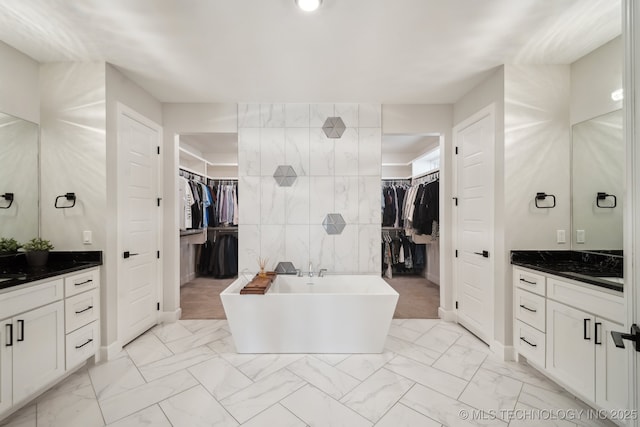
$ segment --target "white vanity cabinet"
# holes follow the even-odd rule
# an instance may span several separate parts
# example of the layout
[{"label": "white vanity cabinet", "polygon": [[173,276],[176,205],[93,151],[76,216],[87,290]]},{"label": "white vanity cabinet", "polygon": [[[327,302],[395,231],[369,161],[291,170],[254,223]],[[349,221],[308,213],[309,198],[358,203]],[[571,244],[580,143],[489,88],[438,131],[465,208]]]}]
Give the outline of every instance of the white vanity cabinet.
[{"label": "white vanity cabinet", "polygon": [[[96,353],[99,341],[99,267],[77,272],[10,288],[0,294],[0,408],[0,418],[39,394]],[[74,283],[79,276],[91,281],[78,286]],[[66,292],[69,288],[71,283],[72,292]]]},{"label": "white vanity cabinet", "polygon": [[527,358],[529,362],[541,368],[545,368],[546,346],[546,318],[545,314],[546,306],[545,296],[546,292],[546,280],[544,276],[520,269],[514,269],[515,309],[514,345],[517,352]]},{"label": "white vanity cabinet", "polygon": [[3,318],[0,324],[3,336],[0,363],[2,397],[0,411],[6,409],[32,395],[65,373],[64,353],[64,321],[63,280],[59,279],[0,294],[0,312],[11,317]]},{"label": "white vanity cabinet", "polygon": [[[621,293],[568,279],[514,267],[515,296],[514,301],[515,323],[514,345],[517,352],[541,370],[580,397],[602,409],[618,410],[627,408],[629,346],[625,349],[616,349],[611,336],[611,330],[624,331],[624,301]],[[521,335],[537,347],[532,347],[520,339]],[[522,282],[520,278],[536,284]],[[539,318],[540,313],[544,313],[544,319]]]}]

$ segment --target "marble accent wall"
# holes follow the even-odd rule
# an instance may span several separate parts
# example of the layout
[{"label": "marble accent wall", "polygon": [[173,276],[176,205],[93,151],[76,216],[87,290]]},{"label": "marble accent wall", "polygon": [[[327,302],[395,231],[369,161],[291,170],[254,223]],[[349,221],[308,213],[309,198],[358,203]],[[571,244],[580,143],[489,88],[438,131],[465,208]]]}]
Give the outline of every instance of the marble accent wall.
[{"label": "marble accent wall", "polygon": [[[269,257],[268,268],[272,269],[280,261],[289,261],[306,272],[311,261],[314,271],[324,267],[330,272],[380,274],[380,236],[381,124],[381,108],[379,104],[239,104],[238,117],[240,223],[239,232],[239,270],[257,271],[257,257]],[[347,128],[341,139],[328,139],[322,130],[326,117],[341,116]],[[321,223],[327,213],[341,213],[347,224],[341,235],[327,235]],[[277,166],[286,164],[293,167],[298,177],[292,187],[279,187],[272,176]]]}]

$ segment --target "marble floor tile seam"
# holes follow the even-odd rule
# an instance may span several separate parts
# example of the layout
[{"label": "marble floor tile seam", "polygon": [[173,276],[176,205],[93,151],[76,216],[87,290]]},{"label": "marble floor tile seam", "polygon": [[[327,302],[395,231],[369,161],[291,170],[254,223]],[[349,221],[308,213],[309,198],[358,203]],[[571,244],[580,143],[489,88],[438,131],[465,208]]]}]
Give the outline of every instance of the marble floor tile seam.
[{"label": "marble floor tile seam", "polygon": [[244,426],[242,425],[248,424],[253,420],[277,405],[280,405],[285,410],[291,414],[307,427],[309,426],[298,416],[294,413],[288,408],[286,406],[282,405],[281,401],[284,400],[287,396],[286,397],[277,402],[261,411],[243,423],[239,424],[239,427]]},{"label": "marble floor tile seam", "polygon": [[[453,373],[445,371],[434,366],[437,361],[439,358],[435,360],[432,364],[428,365],[420,361],[416,361],[416,360],[411,358],[408,356],[402,356],[413,360],[418,363],[436,370],[440,372],[457,378],[467,383],[467,385],[469,384],[470,380],[459,376]],[[386,367],[386,365],[392,362],[395,358],[394,356],[394,358],[390,360],[381,367],[382,368]],[[404,377],[410,380],[415,382],[416,380],[409,377],[405,375],[401,375]],[[476,371],[483,365],[481,365],[475,370],[474,375],[478,372]]]},{"label": "marble floor tile seam", "polygon": [[[89,373],[89,371],[88,367],[85,367],[87,376],[88,378],[94,393],[95,398],[103,420],[103,422],[106,426],[106,418],[104,413],[100,404],[100,400],[98,399],[98,395],[95,385],[94,387],[94,382]],[[36,404],[37,406],[37,401]]]},{"label": "marble floor tile seam", "polygon": [[[285,405],[281,403],[283,401],[295,393],[301,390],[306,386],[308,386],[316,390],[326,396],[326,398],[331,400],[342,407],[356,415],[368,421],[371,421],[367,417],[357,411],[346,405],[339,400],[334,398],[320,389],[311,384],[307,382],[304,386],[291,393],[287,396],[281,399],[278,403],[280,403],[284,406],[288,409]],[[296,416],[295,412],[291,411],[295,414]],[[398,400],[396,403],[400,401]],[[376,423],[372,423],[372,425]]]},{"label": "marble floor tile seam", "polygon": [[[454,340],[444,351],[440,351],[432,348],[426,345],[419,343],[420,339],[431,332],[431,329],[419,335],[414,341],[411,341],[395,335],[391,335],[395,338],[401,340],[414,346],[417,346],[431,351],[440,354],[438,358],[448,351],[450,347],[454,345],[462,336]],[[436,359],[433,363],[434,363],[438,360]]]},{"label": "marble floor tile seam", "polygon": [[563,391],[568,392],[565,388],[558,384],[553,380],[539,371],[535,368],[527,364],[522,365],[527,367],[527,369],[534,371],[543,377],[549,384],[553,389],[543,387],[539,384],[535,383],[530,380],[520,377],[513,375],[506,374],[498,371],[497,369],[493,369],[489,366],[485,366],[486,359],[480,367],[489,371],[502,375],[511,379],[519,381],[529,385],[539,387],[550,391],[559,390]]},{"label": "marble floor tile seam", "polygon": [[[413,380],[407,378],[403,376],[403,378],[407,379],[413,383],[406,391],[402,393],[388,409],[382,414],[380,416],[377,420],[373,420],[369,418],[364,414],[362,414],[353,409],[349,406],[343,403],[342,401],[347,395],[343,396],[338,402],[349,408],[374,424],[374,425],[386,416],[387,413],[396,405],[400,404],[400,400],[418,383]],[[389,371],[396,375],[400,375],[393,372]],[[382,369],[384,368],[379,368]]]}]

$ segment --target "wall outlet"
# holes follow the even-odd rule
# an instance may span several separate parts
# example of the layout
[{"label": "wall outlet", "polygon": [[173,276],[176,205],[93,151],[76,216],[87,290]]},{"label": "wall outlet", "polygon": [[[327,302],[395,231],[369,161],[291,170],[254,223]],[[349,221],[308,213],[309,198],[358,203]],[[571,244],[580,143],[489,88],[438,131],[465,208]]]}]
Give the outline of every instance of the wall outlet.
[{"label": "wall outlet", "polygon": [[564,230],[558,230],[556,231],[557,237],[557,243],[566,243],[566,231]]},{"label": "wall outlet", "polygon": [[576,230],[576,243],[585,243],[585,230]]},{"label": "wall outlet", "polygon": [[83,231],[83,244],[89,245],[87,244],[92,244],[92,231]]}]

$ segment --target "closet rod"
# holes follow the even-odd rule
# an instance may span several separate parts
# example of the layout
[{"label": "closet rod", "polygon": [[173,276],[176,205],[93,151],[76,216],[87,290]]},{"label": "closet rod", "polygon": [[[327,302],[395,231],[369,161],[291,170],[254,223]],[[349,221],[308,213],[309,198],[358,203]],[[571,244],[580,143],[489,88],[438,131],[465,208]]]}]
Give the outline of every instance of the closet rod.
[{"label": "closet rod", "polygon": [[432,182],[430,181],[426,181],[431,178],[439,179],[439,169],[437,169],[426,173],[413,178],[412,181],[414,184],[419,183],[426,182]]},{"label": "closet rod", "polygon": [[203,183],[206,177],[202,175],[187,169],[180,167],[179,170],[179,176],[182,176],[189,179],[197,179],[201,181]]}]

